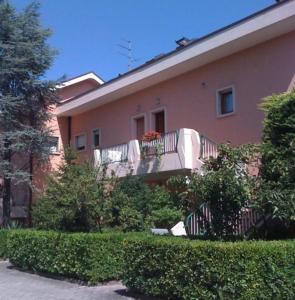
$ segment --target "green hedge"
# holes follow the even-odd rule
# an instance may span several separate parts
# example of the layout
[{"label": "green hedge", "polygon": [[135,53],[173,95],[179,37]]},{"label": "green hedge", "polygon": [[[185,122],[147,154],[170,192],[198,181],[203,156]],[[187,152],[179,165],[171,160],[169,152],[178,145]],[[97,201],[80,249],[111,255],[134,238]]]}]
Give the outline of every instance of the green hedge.
[{"label": "green hedge", "polygon": [[122,243],[125,238],[135,234],[113,233],[72,233],[74,234],[45,231],[22,230],[13,230],[9,233],[8,244],[8,255],[10,262],[21,268],[30,269],[42,272],[75,278],[92,283],[120,278],[123,266],[123,247]]},{"label": "green hedge", "polygon": [[169,299],[202,299],[206,300],[213,299],[242,299],[247,300],[260,299],[295,299],[295,241],[282,241],[238,242],[234,243],[226,242],[192,241],[175,238],[154,237],[139,239],[129,239],[124,242],[125,256],[125,264],[123,276],[123,281],[130,289],[144,294]]},{"label": "green hedge", "polygon": [[8,230],[2,229],[0,229],[0,259],[2,258],[6,258],[7,256],[7,248],[6,244],[7,242],[7,238]]}]

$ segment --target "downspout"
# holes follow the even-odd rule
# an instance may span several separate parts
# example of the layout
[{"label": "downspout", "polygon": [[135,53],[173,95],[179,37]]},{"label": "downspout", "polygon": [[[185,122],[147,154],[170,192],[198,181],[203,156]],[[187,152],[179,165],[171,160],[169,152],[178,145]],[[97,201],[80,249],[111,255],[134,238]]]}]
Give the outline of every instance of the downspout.
[{"label": "downspout", "polygon": [[72,133],[71,126],[72,128],[72,117],[70,116],[67,118],[68,122],[68,147],[72,146],[71,145]]}]

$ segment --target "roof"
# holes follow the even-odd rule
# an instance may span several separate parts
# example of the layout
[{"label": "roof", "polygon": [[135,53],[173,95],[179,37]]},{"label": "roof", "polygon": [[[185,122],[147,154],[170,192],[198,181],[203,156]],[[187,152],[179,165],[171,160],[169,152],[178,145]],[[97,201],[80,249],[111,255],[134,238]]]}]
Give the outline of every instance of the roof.
[{"label": "roof", "polygon": [[271,6],[234,23],[220,29],[203,37],[193,41],[186,46],[178,47],[174,50],[155,59],[153,59],[134,69],[105,83],[97,89],[75,98],[59,107],[57,111],[57,115],[75,115],[105,104],[131,94],[135,92],[169,79],[219,59],[255,45],[279,36],[288,32],[295,30],[295,0],[287,0]]},{"label": "roof", "polygon": [[64,81],[56,87],[58,88],[62,88],[81,82],[87,80],[92,80],[96,81],[100,85],[104,83],[103,79],[96,74],[96,73],[91,71],[71,78]]}]

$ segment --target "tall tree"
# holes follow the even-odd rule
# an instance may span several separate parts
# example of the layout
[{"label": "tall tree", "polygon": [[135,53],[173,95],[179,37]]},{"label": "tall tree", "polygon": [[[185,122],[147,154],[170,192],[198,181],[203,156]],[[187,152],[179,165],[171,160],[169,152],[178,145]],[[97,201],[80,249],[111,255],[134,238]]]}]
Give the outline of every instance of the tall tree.
[{"label": "tall tree", "polygon": [[288,226],[290,222],[295,220],[295,90],[290,92],[277,95],[273,95],[264,99],[262,107],[266,114],[264,122],[262,150],[262,164],[261,171],[263,182],[261,194],[262,194],[262,204],[265,212],[284,221]]},{"label": "tall tree", "polygon": [[42,28],[39,17],[39,2],[33,2],[21,12],[17,12],[8,0],[0,0],[0,174],[3,180],[3,220],[5,225],[10,222],[10,205],[12,186],[12,182],[16,183],[23,182],[27,183],[30,188],[29,212],[32,197],[33,165],[47,156],[49,152],[49,146],[50,129],[45,126],[51,117],[51,109],[56,102],[55,88],[56,82],[44,80],[44,75],[53,62],[56,51],[50,47],[47,41],[51,34],[50,30]]}]

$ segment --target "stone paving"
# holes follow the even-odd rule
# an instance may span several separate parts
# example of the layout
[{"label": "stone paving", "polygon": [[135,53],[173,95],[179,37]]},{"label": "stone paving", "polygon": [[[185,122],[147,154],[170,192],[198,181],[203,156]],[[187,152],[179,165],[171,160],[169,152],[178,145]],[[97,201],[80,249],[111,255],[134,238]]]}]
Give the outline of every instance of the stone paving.
[{"label": "stone paving", "polygon": [[126,289],[120,282],[112,282],[105,285],[99,285],[90,287],[68,282],[63,280],[59,280],[45,277],[17,270],[11,266],[8,262],[0,261],[0,300],[79,300],[117,300],[140,299],[145,299],[141,297],[127,296]]}]

